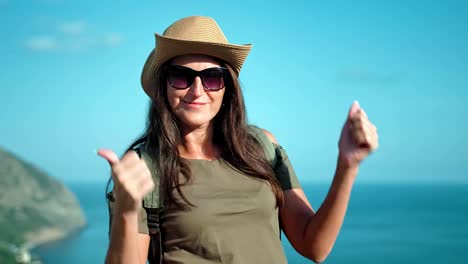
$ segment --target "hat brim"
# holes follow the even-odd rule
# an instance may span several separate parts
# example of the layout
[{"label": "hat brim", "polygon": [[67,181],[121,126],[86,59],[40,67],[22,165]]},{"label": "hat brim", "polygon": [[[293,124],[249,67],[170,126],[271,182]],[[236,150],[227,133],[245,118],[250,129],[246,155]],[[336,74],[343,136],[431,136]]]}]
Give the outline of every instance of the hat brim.
[{"label": "hat brim", "polygon": [[238,76],[241,69],[253,45],[249,44],[240,45],[232,44],[217,43],[198,41],[190,41],[171,38],[156,34],[156,48],[153,49],[149,55],[144,65],[141,77],[141,83],[144,90],[150,97],[153,97],[152,93],[154,92],[154,79],[155,73],[164,63],[173,58],[178,56],[192,54],[201,54],[216,57],[228,63],[233,69]]}]

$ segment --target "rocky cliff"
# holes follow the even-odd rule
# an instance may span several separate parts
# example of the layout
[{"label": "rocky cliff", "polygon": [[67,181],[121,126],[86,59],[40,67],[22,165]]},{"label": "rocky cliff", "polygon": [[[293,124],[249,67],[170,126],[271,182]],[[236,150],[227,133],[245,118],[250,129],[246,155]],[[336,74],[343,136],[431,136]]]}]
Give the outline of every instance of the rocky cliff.
[{"label": "rocky cliff", "polygon": [[75,196],[62,183],[51,177],[34,165],[24,161],[0,147],[0,263],[16,263],[15,254],[19,250],[28,249],[40,244],[62,238],[84,226],[85,222],[84,214]]}]

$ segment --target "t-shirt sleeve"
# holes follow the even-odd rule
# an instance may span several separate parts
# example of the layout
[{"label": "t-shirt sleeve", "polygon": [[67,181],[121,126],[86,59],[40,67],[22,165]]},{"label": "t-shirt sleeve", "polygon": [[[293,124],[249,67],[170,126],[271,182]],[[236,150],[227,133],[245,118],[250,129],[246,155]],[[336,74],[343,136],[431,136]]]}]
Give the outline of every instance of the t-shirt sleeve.
[{"label": "t-shirt sleeve", "polygon": [[[138,210],[138,232],[144,234],[149,234],[149,232],[147,222],[147,214],[142,205]],[[115,200],[112,198],[109,201],[109,234],[110,236],[111,225],[112,227],[112,222],[115,211]],[[111,195],[112,196],[112,192]]]},{"label": "t-shirt sleeve", "polygon": [[301,188],[299,181],[292,165],[290,161],[286,152],[282,146],[275,144],[273,144],[275,148],[276,158],[276,162],[274,170],[283,190],[288,190],[296,188]]}]

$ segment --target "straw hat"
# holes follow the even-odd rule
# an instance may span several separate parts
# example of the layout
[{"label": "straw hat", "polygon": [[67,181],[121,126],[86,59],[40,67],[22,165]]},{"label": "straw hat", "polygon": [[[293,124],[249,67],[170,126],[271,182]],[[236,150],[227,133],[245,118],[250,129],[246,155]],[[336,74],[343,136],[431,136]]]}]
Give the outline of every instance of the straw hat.
[{"label": "straw hat", "polygon": [[252,45],[248,44],[242,45],[230,44],[215,20],[209,17],[197,16],[191,16],[179,20],[175,22],[164,31],[163,35],[155,34],[156,40],[156,46],[149,55],[142,70],[141,82],[144,90],[151,98],[154,90],[154,76],[159,67],[168,60],[177,56],[191,54],[203,54],[219,58],[226,62],[233,68],[238,76],[245,60],[251,49]]}]

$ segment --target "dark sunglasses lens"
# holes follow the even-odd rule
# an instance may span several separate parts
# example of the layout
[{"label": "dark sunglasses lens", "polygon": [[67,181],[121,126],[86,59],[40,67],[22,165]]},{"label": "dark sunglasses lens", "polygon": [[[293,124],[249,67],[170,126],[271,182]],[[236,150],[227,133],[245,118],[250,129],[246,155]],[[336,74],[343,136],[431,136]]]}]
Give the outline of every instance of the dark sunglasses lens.
[{"label": "dark sunglasses lens", "polygon": [[225,76],[223,69],[218,68],[214,68],[212,69],[208,69],[202,72],[201,77],[204,85],[207,89],[212,90],[218,90],[223,88],[224,86],[224,74]]},{"label": "dark sunglasses lens", "polygon": [[182,89],[187,88],[191,84],[189,80],[189,79],[194,77],[190,77],[190,72],[184,69],[178,68],[170,68],[168,72],[168,79],[171,86],[175,88]]}]

